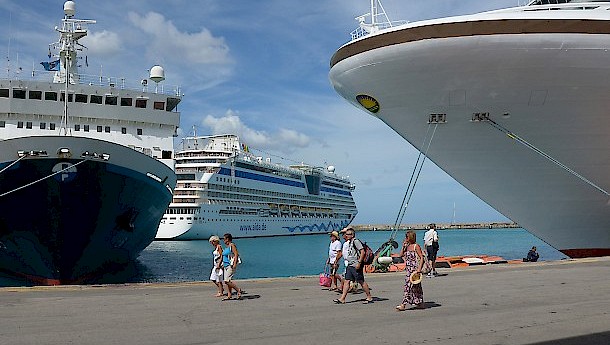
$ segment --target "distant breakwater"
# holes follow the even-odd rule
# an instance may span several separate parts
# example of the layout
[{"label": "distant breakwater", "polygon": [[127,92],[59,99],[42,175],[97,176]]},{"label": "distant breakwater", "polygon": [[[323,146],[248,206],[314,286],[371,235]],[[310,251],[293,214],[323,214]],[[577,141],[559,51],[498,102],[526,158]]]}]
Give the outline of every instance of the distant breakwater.
[{"label": "distant breakwater", "polygon": [[[496,229],[519,228],[519,225],[513,222],[481,222],[479,223],[461,223],[457,224],[445,223],[436,223],[436,230],[475,229]],[[356,231],[363,231],[392,230],[394,225],[385,224],[361,224],[357,225],[352,225]],[[430,223],[424,223],[420,224],[404,224],[399,226],[399,230],[427,230]]]}]

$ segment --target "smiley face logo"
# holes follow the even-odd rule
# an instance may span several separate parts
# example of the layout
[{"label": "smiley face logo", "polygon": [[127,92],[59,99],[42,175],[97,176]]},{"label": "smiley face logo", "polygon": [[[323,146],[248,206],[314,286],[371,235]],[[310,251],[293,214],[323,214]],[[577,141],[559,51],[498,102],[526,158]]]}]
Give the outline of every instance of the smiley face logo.
[{"label": "smiley face logo", "polygon": [[377,100],[372,97],[368,95],[361,94],[356,96],[356,99],[360,105],[361,105],[370,112],[372,113],[376,113],[380,110],[380,106]]}]

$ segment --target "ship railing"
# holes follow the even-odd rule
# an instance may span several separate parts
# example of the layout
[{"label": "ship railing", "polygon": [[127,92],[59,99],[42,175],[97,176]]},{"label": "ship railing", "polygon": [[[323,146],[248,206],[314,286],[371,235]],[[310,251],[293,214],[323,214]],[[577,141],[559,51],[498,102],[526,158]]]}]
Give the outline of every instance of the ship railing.
[{"label": "ship railing", "polygon": [[[130,90],[135,91],[181,97],[183,92],[179,86],[166,85],[165,83],[160,83],[156,84],[146,79],[142,79],[136,82],[123,77],[113,77],[96,75],[78,74],[79,84],[100,87],[106,87],[111,89]],[[18,80],[44,82],[53,82],[56,71],[50,71],[33,69],[31,73],[27,72],[20,68],[7,74],[10,76],[6,79],[14,80]]]},{"label": "ship railing", "polygon": [[361,26],[351,32],[351,39],[352,41],[368,35],[375,32],[402,25],[409,23],[408,21],[404,20],[396,20],[398,21],[383,22],[377,23],[373,26]]}]

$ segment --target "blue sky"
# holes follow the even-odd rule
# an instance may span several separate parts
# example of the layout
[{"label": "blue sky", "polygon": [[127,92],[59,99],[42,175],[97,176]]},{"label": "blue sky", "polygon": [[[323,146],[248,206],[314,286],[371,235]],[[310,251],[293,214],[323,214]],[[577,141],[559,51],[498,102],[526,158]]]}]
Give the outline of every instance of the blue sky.
[{"label": "blue sky", "polygon": [[[335,165],[337,174],[349,177],[356,186],[354,195],[359,211],[355,224],[394,223],[418,152],[380,121],[350,105],[335,93],[328,80],[329,61],[335,50],[348,41],[350,31],[357,27],[356,16],[369,12],[370,0],[341,0],[304,2],[295,0],[224,1],[212,0],[189,1],[183,0],[147,1],[123,0],[87,1],[76,0],[76,18],[93,19],[98,23],[90,26],[90,35],[81,41],[89,48],[87,53],[89,66],[80,73],[120,77],[136,81],[147,77],[149,68],[157,64],[164,66],[167,85],[181,85],[185,95],[181,104],[181,135],[187,135],[195,125],[199,134],[237,133],[250,148],[262,150],[263,157],[271,154],[272,161],[285,164],[303,162],[318,166]],[[0,0],[0,20],[2,55],[2,77],[6,77],[7,69],[20,67],[27,72],[47,59],[48,45],[58,39],[54,29],[63,15],[63,0]],[[404,223],[451,222],[455,202],[456,222],[487,221],[507,221],[504,217],[473,195],[432,163],[427,161],[404,219]],[[519,0],[384,0],[383,4],[390,18],[413,21],[515,6]]]}]

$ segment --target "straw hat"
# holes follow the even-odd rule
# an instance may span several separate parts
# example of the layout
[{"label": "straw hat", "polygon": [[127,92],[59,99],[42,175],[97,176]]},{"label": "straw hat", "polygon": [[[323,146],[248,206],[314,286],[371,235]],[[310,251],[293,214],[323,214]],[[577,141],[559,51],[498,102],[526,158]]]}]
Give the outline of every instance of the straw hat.
[{"label": "straw hat", "polygon": [[418,272],[414,272],[410,275],[409,279],[412,284],[420,284],[422,280],[422,274]]},{"label": "straw hat", "polygon": [[337,231],[333,231],[329,234],[331,235],[338,239],[339,239],[339,233]]}]

